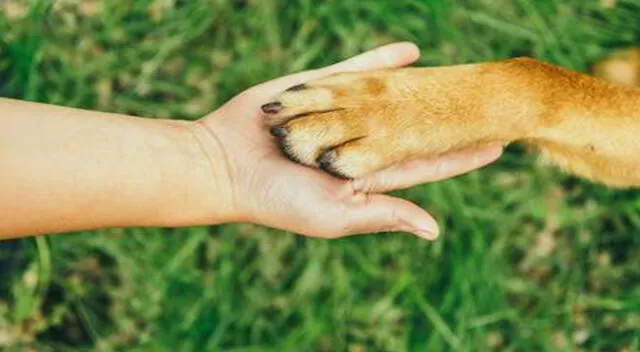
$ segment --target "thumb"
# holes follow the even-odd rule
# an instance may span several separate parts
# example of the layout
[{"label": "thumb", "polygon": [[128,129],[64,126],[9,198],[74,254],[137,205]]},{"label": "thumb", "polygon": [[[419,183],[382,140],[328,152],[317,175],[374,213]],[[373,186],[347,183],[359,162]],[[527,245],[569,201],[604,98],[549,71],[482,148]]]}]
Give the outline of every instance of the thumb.
[{"label": "thumb", "polygon": [[347,206],[346,222],[347,234],[369,233],[387,231],[403,231],[412,233],[419,237],[428,240],[435,240],[438,236],[438,225],[431,215],[416,205],[408,201],[402,199],[380,194],[365,195],[365,200]]},{"label": "thumb", "polygon": [[293,74],[273,80],[251,88],[251,96],[258,101],[264,101],[292,86],[337,73],[399,67],[405,66],[417,60],[420,53],[418,48],[415,44],[408,42],[400,42],[382,46],[360,54],[338,63],[322,68]]}]

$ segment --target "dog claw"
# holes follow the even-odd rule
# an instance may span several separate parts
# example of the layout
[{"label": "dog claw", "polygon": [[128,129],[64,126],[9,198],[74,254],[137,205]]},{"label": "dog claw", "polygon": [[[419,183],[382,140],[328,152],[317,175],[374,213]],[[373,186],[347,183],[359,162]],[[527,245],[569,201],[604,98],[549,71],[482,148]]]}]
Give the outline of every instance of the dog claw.
[{"label": "dog claw", "polygon": [[337,156],[337,152],[334,150],[329,150],[323,153],[318,157],[317,161],[320,168],[324,170],[328,173],[336,177],[344,179],[349,179],[349,178],[334,168],[333,163]]},{"label": "dog claw", "polygon": [[284,137],[288,134],[288,130],[286,128],[278,126],[274,127],[273,126],[270,130],[271,135],[275,137]]},{"label": "dog claw", "polygon": [[299,91],[307,88],[308,87],[304,84],[300,84],[293,86],[287,89],[286,88],[286,92],[288,92]]},{"label": "dog claw", "polygon": [[266,113],[273,114],[280,112],[283,108],[282,104],[279,102],[274,102],[266,104],[265,104],[261,106],[262,111]]}]

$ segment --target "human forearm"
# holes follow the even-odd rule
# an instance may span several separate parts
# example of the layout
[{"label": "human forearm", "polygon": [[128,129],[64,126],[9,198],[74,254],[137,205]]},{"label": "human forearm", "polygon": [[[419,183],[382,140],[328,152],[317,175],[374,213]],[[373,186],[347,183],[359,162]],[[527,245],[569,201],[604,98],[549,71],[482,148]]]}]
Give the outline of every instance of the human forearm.
[{"label": "human forearm", "polygon": [[107,227],[142,226],[174,226],[222,222],[228,217],[221,182],[215,179],[216,165],[212,165],[209,156],[215,157],[216,150],[204,151],[195,134],[199,133],[193,123],[139,118],[1,99],[0,106],[0,212],[3,218],[0,222],[0,239],[24,235]]}]

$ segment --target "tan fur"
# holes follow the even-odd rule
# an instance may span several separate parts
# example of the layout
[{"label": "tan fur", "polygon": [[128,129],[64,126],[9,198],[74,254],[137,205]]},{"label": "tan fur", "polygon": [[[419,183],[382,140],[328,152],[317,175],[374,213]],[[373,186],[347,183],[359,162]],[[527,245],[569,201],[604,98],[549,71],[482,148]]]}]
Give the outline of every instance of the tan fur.
[{"label": "tan fur", "polygon": [[[629,86],[615,84],[528,58],[518,58],[499,62],[432,68],[410,68],[334,75],[285,92],[278,99],[280,111],[270,111],[268,120],[285,153],[296,161],[309,165],[318,166],[343,177],[356,178],[404,160],[497,142],[502,143],[520,142],[531,146],[560,167],[584,178],[614,186],[640,186],[640,90]],[[615,57],[596,66],[596,74],[614,81],[635,84],[628,76],[640,72],[640,50]]]}]

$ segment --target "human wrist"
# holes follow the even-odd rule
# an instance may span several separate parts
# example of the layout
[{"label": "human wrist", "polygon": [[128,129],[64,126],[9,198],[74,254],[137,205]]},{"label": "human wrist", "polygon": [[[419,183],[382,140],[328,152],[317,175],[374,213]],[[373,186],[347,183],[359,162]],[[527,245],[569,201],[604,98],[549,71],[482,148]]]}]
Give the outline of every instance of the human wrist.
[{"label": "human wrist", "polygon": [[162,198],[162,205],[157,211],[155,218],[147,225],[154,226],[166,226],[171,227],[218,224],[233,221],[238,217],[233,205],[227,166],[222,148],[212,137],[210,132],[198,122],[169,120],[156,120],[161,127],[161,134],[166,143],[165,148],[161,148],[153,152],[153,157],[159,159],[158,163],[161,167],[162,182],[158,186],[158,192],[164,194]]}]

